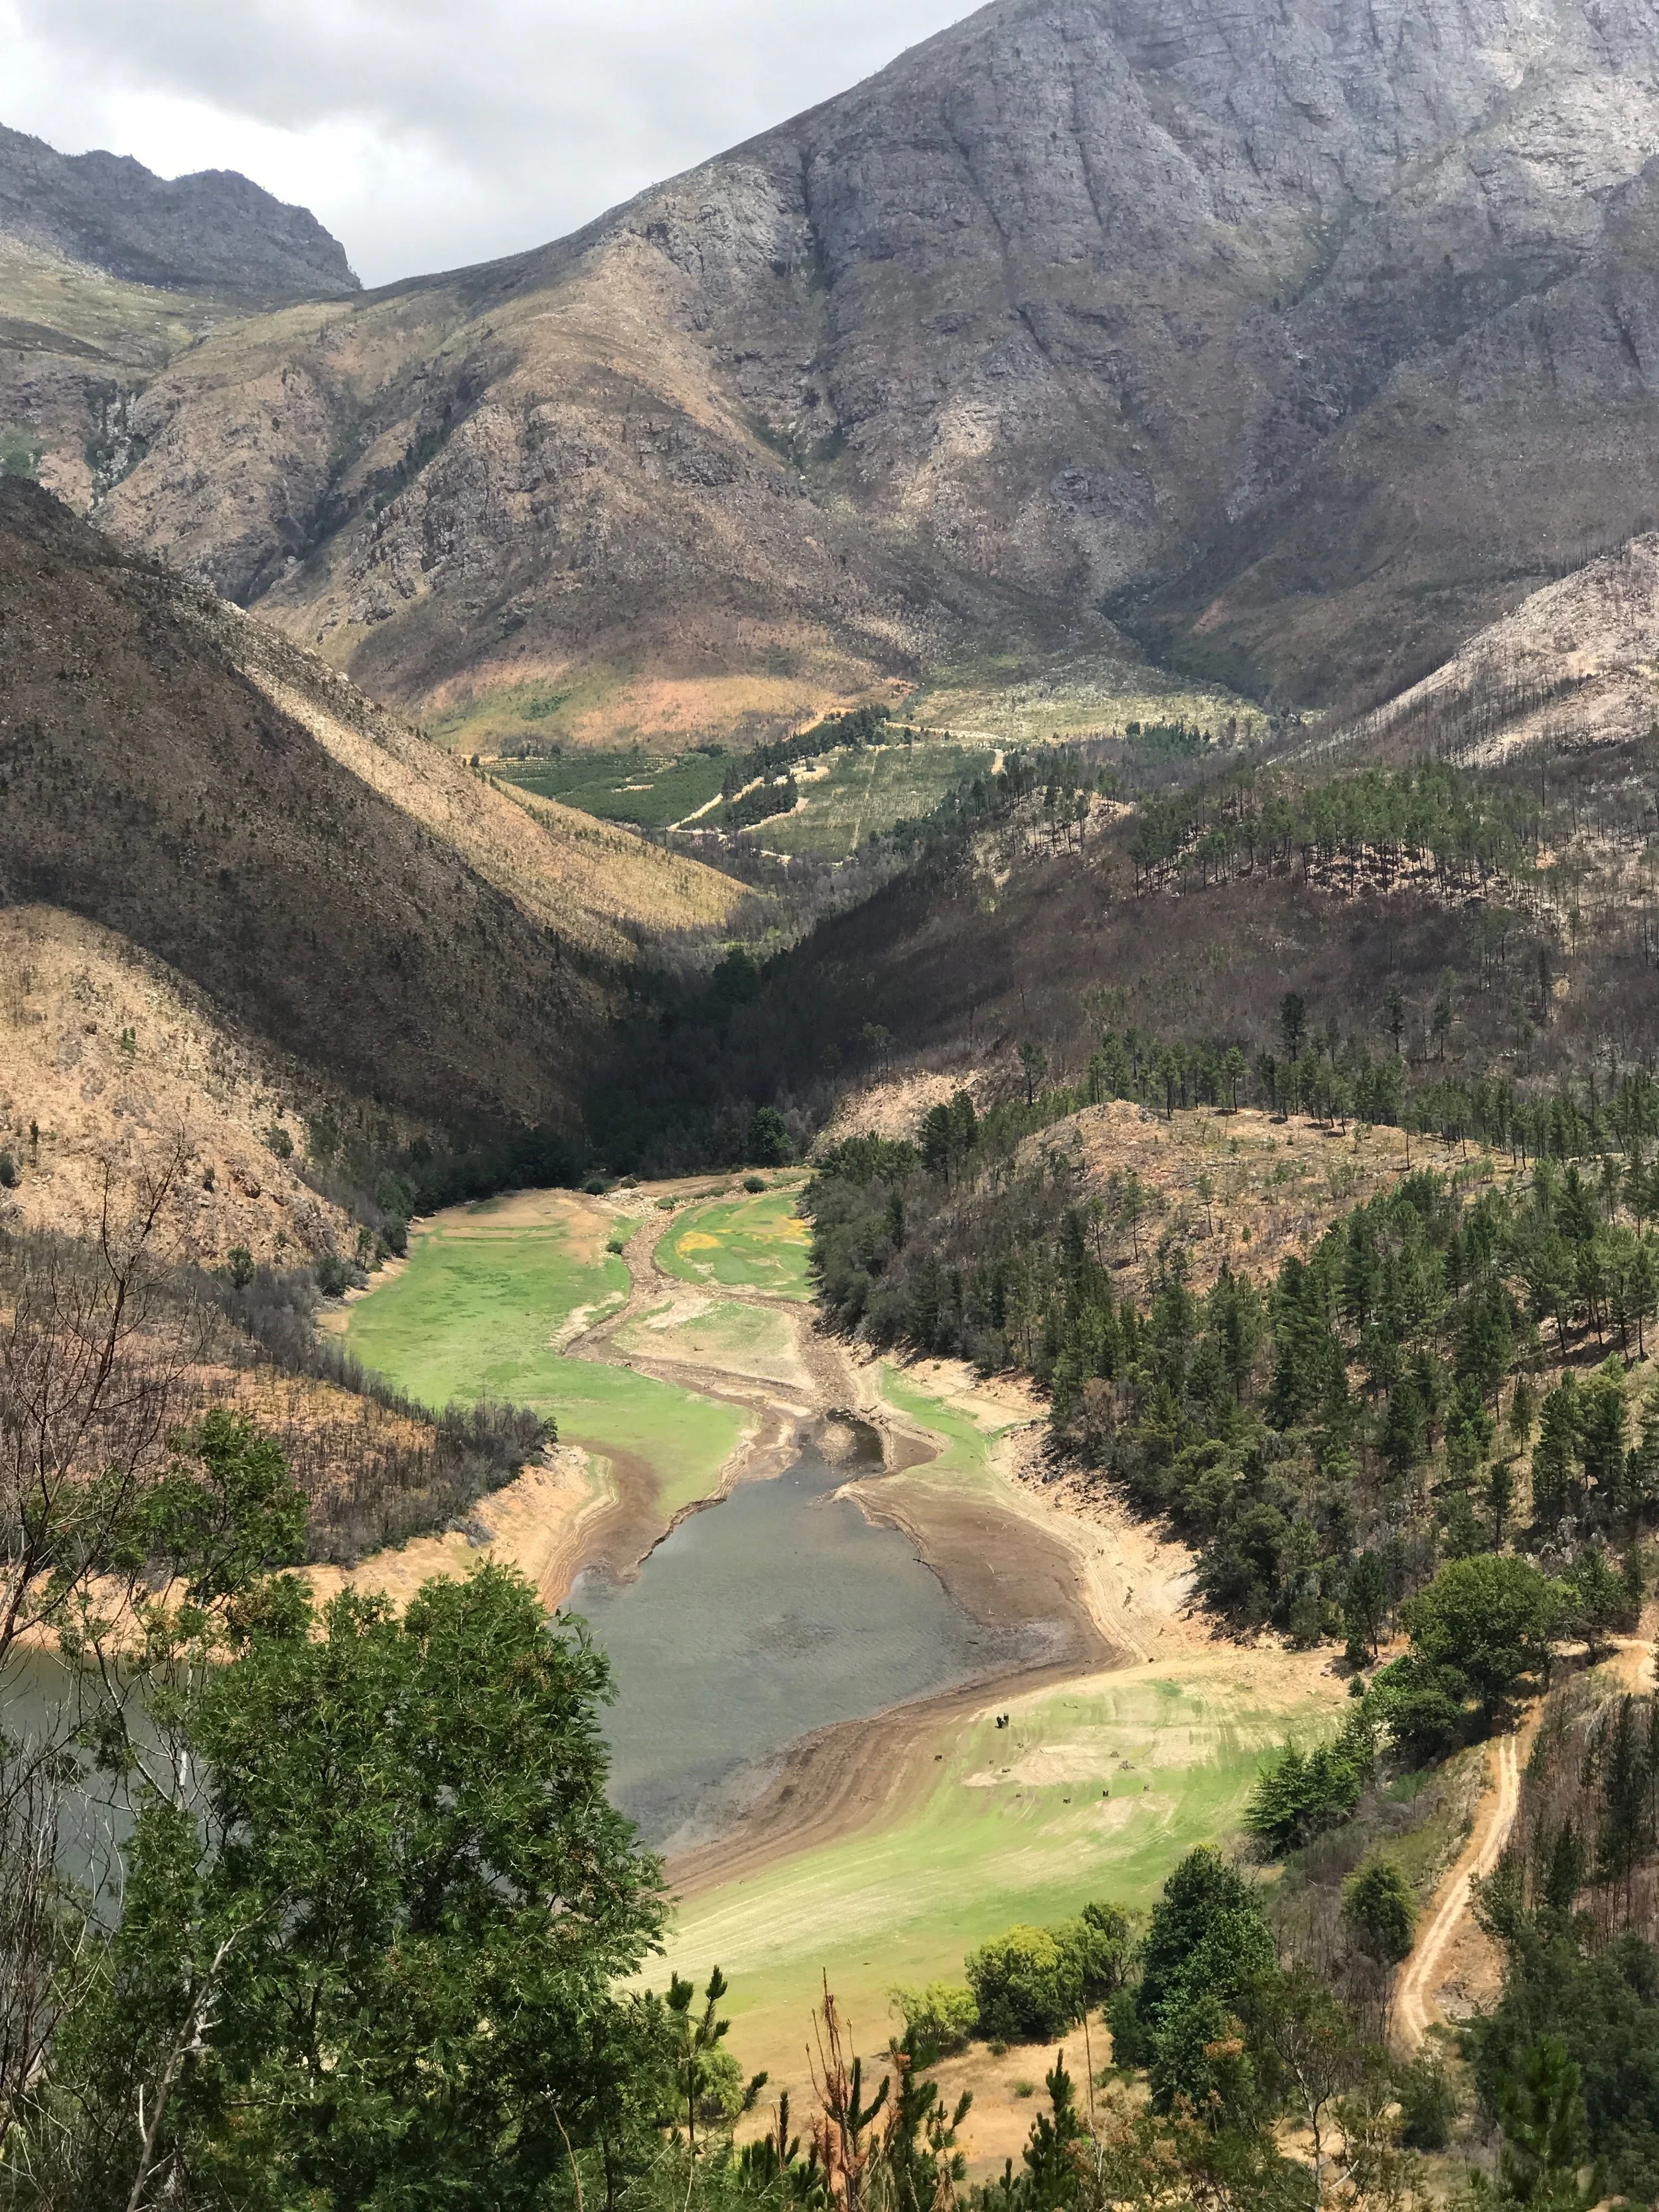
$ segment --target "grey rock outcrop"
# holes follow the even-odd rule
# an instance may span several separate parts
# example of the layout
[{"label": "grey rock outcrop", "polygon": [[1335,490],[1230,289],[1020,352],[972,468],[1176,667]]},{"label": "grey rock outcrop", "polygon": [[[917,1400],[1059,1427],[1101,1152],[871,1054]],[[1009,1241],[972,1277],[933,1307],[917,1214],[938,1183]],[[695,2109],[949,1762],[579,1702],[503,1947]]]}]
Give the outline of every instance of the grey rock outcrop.
[{"label": "grey rock outcrop", "polygon": [[0,233],[131,283],[210,295],[252,307],[270,307],[303,300],[344,298],[361,289],[343,249],[307,209],[285,204],[238,173],[210,170],[166,181],[132,159],[100,151],[67,157],[37,138],[0,127]]},{"label": "grey rock outcrop", "polygon": [[[132,402],[133,465],[99,508],[113,528],[264,610],[380,690],[415,704],[543,680],[623,700],[608,727],[694,726],[919,672],[988,646],[1017,655],[1121,647],[1120,623],[1182,665],[1297,698],[1365,700],[1415,678],[1530,591],[1659,516],[1659,17],[1651,0],[998,0],[858,87],[535,254],[209,339]],[[710,702],[742,676],[744,707]]]}]

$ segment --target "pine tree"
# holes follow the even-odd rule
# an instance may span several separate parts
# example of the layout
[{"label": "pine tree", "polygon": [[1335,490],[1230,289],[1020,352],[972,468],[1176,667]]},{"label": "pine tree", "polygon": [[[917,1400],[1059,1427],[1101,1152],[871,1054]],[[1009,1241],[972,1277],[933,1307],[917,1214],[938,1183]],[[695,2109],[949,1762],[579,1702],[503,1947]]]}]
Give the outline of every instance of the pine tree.
[{"label": "pine tree", "polygon": [[1087,2140],[1089,2130],[1077,2108],[1074,2085],[1066,2069],[1063,2051],[1056,2051],[1054,2066],[1044,2075],[1051,2111],[1037,2115],[1023,2155],[1026,2170],[1024,2202],[1029,2212],[1057,2212],[1057,2208],[1075,2204],[1078,2193],[1077,2164],[1073,2147]]},{"label": "pine tree", "polygon": [[1579,1395],[1571,1373],[1543,1400],[1539,1440],[1533,1455],[1531,1476],[1534,1520],[1542,1526],[1553,1526],[1571,1509],[1577,1487],[1580,1426]]}]

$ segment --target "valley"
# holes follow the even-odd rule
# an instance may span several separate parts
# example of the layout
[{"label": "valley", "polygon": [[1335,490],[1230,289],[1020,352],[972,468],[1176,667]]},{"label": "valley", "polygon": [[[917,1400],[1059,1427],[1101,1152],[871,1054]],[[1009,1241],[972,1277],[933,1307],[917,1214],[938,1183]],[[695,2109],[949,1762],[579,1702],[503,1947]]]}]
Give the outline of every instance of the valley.
[{"label": "valley", "polygon": [[323,223],[231,170],[174,176],[0,130],[0,2212],[1547,2212],[1659,2196],[1659,31],[1619,3],[992,0],[852,85],[531,251],[366,289]]},{"label": "valley", "polygon": [[893,2030],[892,1990],[955,1977],[963,1950],[1012,1922],[1056,1917],[1088,1893],[1147,1900],[1182,1851],[1236,1826],[1265,1755],[1290,1729],[1321,1729],[1342,1690],[1317,1654],[1219,1652],[1191,1608],[1188,1557],[1118,1516],[1054,1503],[1032,1475],[1036,1405],[955,1364],[861,1358],[823,1335],[808,1299],[797,1177],[751,1194],[707,1184],[644,1185],[597,1200],[551,1193],[489,1201],[421,1224],[402,1270],[336,1317],[364,1360],[428,1402],[497,1395],[557,1416],[556,1474],[534,1468],[477,1506],[465,1534],[416,1540],[353,1571],[355,1584],[407,1593],[432,1571],[461,1571],[479,1553],[523,1567],[549,1605],[583,1617],[616,1666],[619,1698],[605,1723],[619,1801],[665,1852],[677,1905],[665,1964],[702,1980],[719,1964],[733,1981],[731,2012],[744,2061],[802,2096],[805,2027],[826,1972],[872,2062]]}]

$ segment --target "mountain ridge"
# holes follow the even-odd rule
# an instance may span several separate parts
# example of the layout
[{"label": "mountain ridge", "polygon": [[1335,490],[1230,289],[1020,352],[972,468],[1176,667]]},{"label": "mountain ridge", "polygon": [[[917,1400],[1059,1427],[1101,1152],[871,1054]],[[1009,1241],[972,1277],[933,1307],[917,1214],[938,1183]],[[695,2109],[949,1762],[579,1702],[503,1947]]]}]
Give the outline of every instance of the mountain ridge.
[{"label": "mountain ridge", "polygon": [[1172,15],[1135,0],[997,0],[858,85],[528,254],[216,331],[124,401],[126,446],[92,507],[119,535],[249,605],[461,746],[546,710],[545,737],[673,742],[782,726],[823,706],[935,681],[988,658],[1018,678],[1083,657],[1158,661],[1266,698],[1367,703],[1419,677],[1522,595],[1659,514],[1659,348],[1645,271],[1659,243],[1659,32],[1638,9],[1437,0],[1257,0],[1242,14],[1197,0]]},{"label": "mountain ridge", "polygon": [[285,204],[236,171],[208,170],[165,180],[132,158],[98,150],[65,156],[39,139],[0,125],[0,232],[125,282],[157,288],[215,294],[246,307],[268,307],[307,298],[347,296],[362,289],[341,246],[307,209]]}]

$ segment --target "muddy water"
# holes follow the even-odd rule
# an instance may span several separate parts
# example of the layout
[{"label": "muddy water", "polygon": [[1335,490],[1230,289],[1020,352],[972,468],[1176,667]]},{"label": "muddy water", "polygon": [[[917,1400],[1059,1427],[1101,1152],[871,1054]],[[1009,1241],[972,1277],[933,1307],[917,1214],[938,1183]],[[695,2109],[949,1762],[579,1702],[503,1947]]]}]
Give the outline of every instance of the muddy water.
[{"label": "muddy water", "polygon": [[869,1437],[863,1462],[834,1464],[810,1441],[780,1476],[739,1485],[723,1504],[685,1517],[624,1583],[591,1571],[578,1579],[565,1610],[582,1615],[612,1663],[617,1694],[605,1723],[613,1756],[612,1795],[652,1845],[682,1850],[719,1833],[771,1779],[776,1754],[794,1738],[1015,1662],[1025,1656],[1022,1636],[985,1628],[955,1603],[902,1534],[868,1522],[851,1498],[833,1494],[853,1477],[880,1472],[879,1449]]}]

